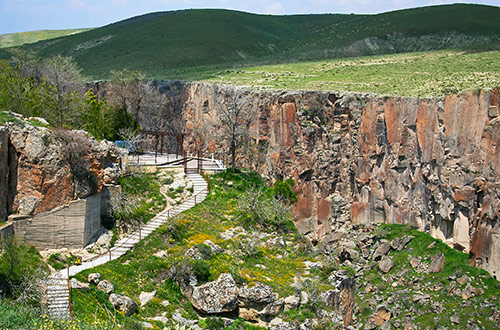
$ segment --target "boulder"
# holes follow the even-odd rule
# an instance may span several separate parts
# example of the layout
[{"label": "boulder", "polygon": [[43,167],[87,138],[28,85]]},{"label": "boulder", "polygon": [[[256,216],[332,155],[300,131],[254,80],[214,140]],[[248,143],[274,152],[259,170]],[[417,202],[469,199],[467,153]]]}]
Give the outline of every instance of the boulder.
[{"label": "boulder", "polygon": [[441,272],[444,266],[445,262],[445,257],[443,253],[441,252],[432,257],[431,263],[428,270],[429,272],[434,273]]},{"label": "boulder", "polygon": [[149,292],[141,292],[139,296],[140,307],[142,307],[152,300],[156,294],[156,289],[155,291]]},{"label": "boulder", "polygon": [[385,255],[384,255],[378,263],[378,266],[381,271],[385,273],[387,273],[393,268],[394,264],[394,263],[390,257]]},{"label": "boulder", "polygon": [[87,281],[92,284],[97,285],[99,284],[100,280],[100,273],[92,273],[87,276]]},{"label": "boulder", "polygon": [[397,237],[390,242],[392,249],[399,251],[403,250],[406,246],[413,238],[413,237],[406,235],[402,237]]},{"label": "boulder", "polygon": [[285,309],[285,310],[296,309],[300,306],[300,297],[296,296],[289,296],[284,299]]},{"label": "boulder", "polygon": [[85,283],[81,282],[74,278],[73,277],[70,281],[70,286],[72,289],[85,290],[90,290],[90,286],[89,283]]},{"label": "boulder", "polygon": [[260,283],[258,283],[254,286],[250,287],[246,286],[241,288],[238,290],[239,302],[239,307],[244,307],[258,305],[266,305],[275,301],[278,299],[278,294],[274,292],[270,286]]},{"label": "boulder", "polygon": [[96,288],[108,294],[110,294],[114,292],[114,285],[110,282],[107,280],[102,280],[104,281],[100,281]]},{"label": "boulder", "polygon": [[281,313],[284,307],[284,299],[278,299],[278,294],[274,292],[270,286],[261,283],[257,283],[257,285],[250,287],[246,286],[239,289],[239,307],[240,317],[248,321],[267,322]]},{"label": "boulder", "polygon": [[389,321],[391,318],[391,313],[389,309],[385,306],[378,306],[375,314],[372,320],[377,326],[381,326],[384,322]]},{"label": "boulder", "polygon": [[379,260],[389,252],[391,248],[391,246],[389,242],[382,242],[379,246],[374,253],[373,258],[373,260],[377,261]]},{"label": "boulder", "polygon": [[117,294],[113,293],[109,296],[109,300],[115,309],[121,311],[125,316],[129,316],[133,314],[137,309],[138,305],[137,304],[134,300],[127,296],[123,294]]},{"label": "boulder", "polygon": [[191,293],[188,297],[190,301],[197,310],[207,314],[215,314],[234,311],[238,306],[238,293],[235,281],[229,272],[220,275],[216,281],[206,283],[202,285],[193,287]]},{"label": "boulder", "polygon": [[294,324],[290,322],[286,322],[279,318],[275,318],[268,324],[270,325],[269,329],[272,330],[296,330],[297,328]]}]

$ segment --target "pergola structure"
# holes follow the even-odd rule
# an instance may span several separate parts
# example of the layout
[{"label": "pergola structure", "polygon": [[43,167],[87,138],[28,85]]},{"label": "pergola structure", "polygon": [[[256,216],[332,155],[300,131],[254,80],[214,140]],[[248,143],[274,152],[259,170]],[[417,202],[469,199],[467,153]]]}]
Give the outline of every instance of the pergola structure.
[{"label": "pergola structure", "polygon": [[[183,155],[183,144],[185,133],[181,133],[161,131],[142,130],[140,133],[147,139],[149,137],[154,137],[154,145],[155,161],[158,153],[163,154],[164,146],[164,142],[165,138],[171,137],[175,137],[176,141],[175,152],[176,155]],[[168,150],[167,153],[168,156]]]}]

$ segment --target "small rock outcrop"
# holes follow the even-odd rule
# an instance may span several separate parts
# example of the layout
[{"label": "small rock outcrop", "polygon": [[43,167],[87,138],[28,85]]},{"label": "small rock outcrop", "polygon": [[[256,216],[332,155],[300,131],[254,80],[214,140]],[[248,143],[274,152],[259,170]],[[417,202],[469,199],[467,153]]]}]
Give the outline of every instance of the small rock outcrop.
[{"label": "small rock outcrop", "polygon": [[197,310],[207,314],[216,314],[234,311],[238,306],[238,293],[235,281],[229,272],[220,275],[216,281],[206,283],[202,285],[193,287],[191,292],[188,296],[189,300]]},{"label": "small rock outcrop", "polygon": [[100,280],[100,273],[90,273],[87,277],[87,281],[92,284],[97,285],[99,284]]},{"label": "small rock outcrop", "polygon": [[114,308],[122,312],[125,316],[129,316],[136,312],[138,306],[136,302],[132,299],[129,297],[123,294],[117,294],[113,293],[109,296],[109,300],[111,304],[112,304]]},{"label": "small rock outcrop", "polygon": [[445,257],[443,253],[441,252],[432,257],[431,263],[428,270],[429,272],[434,273],[441,272],[444,266],[445,262]]},{"label": "small rock outcrop", "polygon": [[74,278],[73,277],[70,281],[70,286],[72,289],[83,290],[90,290],[90,286],[89,283],[85,283],[81,282]]},{"label": "small rock outcrop", "polygon": [[97,289],[106,293],[109,294],[113,293],[115,289],[113,284],[110,281],[106,280],[101,280],[97,285]]}]

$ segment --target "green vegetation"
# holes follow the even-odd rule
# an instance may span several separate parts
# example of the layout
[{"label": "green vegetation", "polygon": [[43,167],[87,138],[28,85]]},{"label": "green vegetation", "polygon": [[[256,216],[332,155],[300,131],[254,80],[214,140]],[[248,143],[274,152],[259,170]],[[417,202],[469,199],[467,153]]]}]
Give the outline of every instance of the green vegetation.
[{"label": "green vegetation", "polygon": [[5,48],[16,47],[34,43],[40,41],[48,40],[76,34],[90,30],[92,30],[88,28],[82,28],[78,29],[72,29],[50,30],[41,30],[11,33],[0,34],[0,48]]},{"label": "green vegetation", "polygon": [[[208,329],[217,328],[222,329],[217,318],[201,318],[181,292],[178,283],[187,274],[194,273],[199,283],[215,280],[221,273],[230,273],[239,285],[252,285],[258,282],[269,284],[282,298],[298,293],[297,287],[291,285],[298,280],[301,289],[309,293],[310,302],[298,309],[286,311],[281,316],[284,320],[299,323],[314,316],[319,307],[319,293],[335,288],[329,278],[334,271],[342,270],[356,277],[357,286],[355,315],[359,324],[365,324],[373,316],[374,310],[369,301],[382,299],[390,309],[399,304],[399,314],[393,316],[391,322],[403,322],[405,314],[417,315],[414,322],[420,329],[433,324],[435,317],[439,317],[438,323],[449,328],[466,328],[468,315],[472,315],[487,328],[495,328],[494,322],[489,318],[491,311],[500,307],[496,298],[500,289],[500,283],[483,270],[468,265],[468,255],[456,251],[426,234],[406,226],[385,224],[378,226],[371,232],[375,242],[409,235],[414,237],[405,249],[388,253],[396,264],[388,274],[381,273],[377,266],[367,267],[362,272],[355,270],[356,258],[351,264],[339,262],[337,252],[325,256],[294,232],[257,221],[247,221],[252,217],[251,210],[241,206],[247,195],[257,191],[263,192],[257,196],[262,200],[272,199],[278,189],[266,187],[261,177],[253,172],[241,172],[233,173],[229,171],[211,177],[212,189],[207,199],[202,203],[176,217],[156,231],[120,259],[83,272],[74,277],[84,282],[90,272],[99,272],[102,278],[113,282],[116,292],[122,292],[136,300],[142,291],[149,292],[156,290],[156,296],[136,313],[128,318],[116,313],[116,322],[130,328],[137,322],[147,321],[159,329],[171,325],[147,319],[163,313],[169,320],[174,313],[180,311],[184,318],[199,320],[199,325]],[[97,323],[102,325],[115,315],[106,294],[93,288],[89,291],[71,290],[77,320],[84,323],[93,323],[97,315]],[[409,264],[410,257],[421,257],[424,263],[429,263],[431,257],[442,251],[447,259],[444,268],[440,273],[417,273]],[[484,293],[467,300],[448,292],[461,275],[469,275],[473,287],[484,289]],[[259,329],[241,320],[237,320],[229,329]],[[424,303],[415,302],[411,299],[419,292],[429,293],[431,298]],[[214,252],[204,242],[208,239],[223,248],[224,252]],[[200,261],[186,257],[186,251],[195,249],[201,256]],[[460,325],[450,324],[450,316],[455,313],[461,315]],[[323,267],[306,268],[305,262],[320,261]],[[479,310],[473,306],[480,304],[488,305],[493,302],[494,306]],[[437,313],[433,304],[437,302],[444,308]],[[418,303],[418,315],[409,310]],[[375,289],[365,290],[371,284]],[[160,257],[159,251],[167,252]],[[462,291],[466,284],[460,284]],[[279,187],[288,181],[279,183]]]},{"label": "green vegetation", "polygon": [[[200,282],[211,281],[223,273],[229,272],[238,283],[251,283],[260,282],[267,283],[282,295],[291,294],[294,289],[290,287],[294,277],[304,273],[303,261],[313,260],[305,255],[304,249],[291,249],[290,245],[306,245],[305,241],[294,233],[277,233],[271,228],[258,227],[262,231],[268,232],[261,239],[285,238],[286,245],[275,245],[263,248],[259,246],[256,231],[258,224],[247,223],[242,219],[249,216],[238,208],[238,198],[246,191],[255,186],[263,188],[268,198],[273,198],[271,189],[266,187],[261,177],[255,172],[232,173],[228,172],[211,177],[212,191],[204,202],[183,213],[156,231],[121,258],[76,275],[77,279],[84,281],[90,272],[99,272],[102,279],[109,279],[115,286],[115,291],[124,293],[137,301],[141,291],[157,291],[155,298],[127,320],[119,312],[116,316],[119,322],[139,321],[165,312],[168,318],[176,311],[181,310],[184,317],[198,318],[192,306],[182,294],[178,285],[174,280],[182,277],[186,269],[192,269]],[[76,317],[85,322],[92,322],[95,314],[102,323],[108,318],[108,310],[113,310],[107,301],[107,295],[93,288],[90,292],[72,290],[72,296]],[[246,226],[247,230],[230,239],[223,239],[220,234],[227,230],[238,230],[237,226]],[[193,247],[199,250],[206,259],[192,260],[185,256],[186,251]],[[203,243],[208,239],[220,246],[228,252],[214,253]],[[163,259],[154,254],[160,251],[167,251],[167,257]],[[162,323],[152,322],[161,329]],[[243,329],[258,329],[248,325]],[[165,300],[170,303],[166,306],[161,303]]]},{"label": "green vegetation", "polygon": [[82,28],[84,29],[74,29],[52,30],[43,30],[23,32],[16,33],[0,34],[0,48],[4,48],[22,46],[22,45],[37,42],[43,40],[52,39],[56,38],[75,34],[90,30],[88,29]]},{"label": "green vegetation", "polygon": [[26,245],[18,242],[15,238],[10,237],[2,239],[0,249],[0,284],[6,285],[7,294],[10,296],[14,295],[19,292],[28,280],[28,278],[40,270],[43,271],[48,270],[38,251],[35,247]]},{"label": "green vegetation", "polygon": [[[138,123],[128,112],[125,106],[109,105],[105,99],[100,100],[91,90],[86,93],[79,92],[80,86],[76,85],[82,81],[77,64],[70,58],[58,56],[44,60],[40,59],[34,53],[19,51],[15,51],[14,66],[0,59],[0,79],[2,83],[0,87],[0,109],[8,111],[0,113],[0,124],[7,122],[24,123],[21,119],[15,117],[11,112],[15,112],[27,118],[32,117],[42,117],[52,126],[75,128],[82,128],[98,139],[116,140],[120,138],[120,131],[127,130],[134,135],[139,129]],[[29,123],[35,126],[45,126],[45,124],[35,119],[30,119]]]},{"label": "green vegetation", "polygon": [[156,174],[137,174],[119,178],[119,183],[122,187],[126,200],[123,204],[123,207],[115,211],[114,215],[117,220],[126,222],[135,221],[139,223],[146,223],[158,213],[164,209],[166,205],[165,197],[161,194],[160,189],[162,182],[161,178]]},{"label": "green vegetation", "polygon": [[[396,319],[402,321],[407,313],[414,313],[409,310],[417,304],[418,315],[415,323],[418,328],[423,329],[428,326],[435,327],[441,326],[462,329],[467,328],[468,319],[472,318],[487,329],[492,329],[496,327],[495,322],[490,318],[492,311],[500,309],[500,304],[497,298],[500,291],[500,283],[484,270],[469,266],[469,255],[459,252],[449,247],[441,241],[433,238],[429,235],[407,226],[382,224],[375,232],[377,239],[385,239],[389,241],[397,237],[409,235],[414,237],[403,251],[393,251],[389,253],[395,265],[388,275],[382,275],[376,266],[359,279],[361,288],[366,288],[368,283],[372,284],[376,289],[361,295],[356,295],[356,303],[359,307],[361,319],[366,321],[372,314],[367,302],[376,295],[381,296],[391,310],[397,303],[402,309]],[[410,258],[419,257],[426,263],[430,263],[431,257],[443,251],[446,259],[443,270],[437,273],[416,272],[409,264]],[[467,284],[461,284],[456,280],[462,276],[470,277],[470,284],[474,287],[483,289],[484,293],[468,300],[464,300],[456,291],[463,290]],[[424,302],[414,302],[409,293],[429,294],[431,296]],[[452,324],[449,317],[453,314],[460,314],[460,324]],[[491,303],[490,307],[478,309],[477,306],[488,306],[487,300]],[[441,304],[442,310],[436,307],[436,303]]]},{"label": "green vegetation", "polygon": [[[95,79],[110,78],[110,70],[133,69],[142,70],[150,78],[191,79],[195,80],[211,78],[218,72],[263,64],[318,60],[346,57],[455,48],[488,49],[498,47],[500,32],[499,14],[500,8],[490,6],[458,4],[395,11],[376,15],[346,15],[336,14],[276,16],[251,14],[226,10],[209,9],[154,13],[132,18],[99,28],[69,36],[24,46],[35,51],[46,58],[58,54],[74,57],[86,75]],[[0,56],[7,58],[9,54],[0,52]]]},{"label": "green vegetation", "polygon": [[460,92],[468,89],[485,88],[500,88],[500,51],[478,52],[434,51],[430,52],[363,57],[351,59],[337,59],[312,62],[302,62],[262,66],[224,71],[207,81],[250,86],[260,88],[323,90],[367,92],[389,95],[408,96],[441,96],[446,94]]},{"label": "green vegetation", "polygon": [[47,260],[48,264],[57,270],[60,270],[72,265],[75,264],[77,257],[71,253],[67,256],[63,256],[59,253],[52,253]]}]

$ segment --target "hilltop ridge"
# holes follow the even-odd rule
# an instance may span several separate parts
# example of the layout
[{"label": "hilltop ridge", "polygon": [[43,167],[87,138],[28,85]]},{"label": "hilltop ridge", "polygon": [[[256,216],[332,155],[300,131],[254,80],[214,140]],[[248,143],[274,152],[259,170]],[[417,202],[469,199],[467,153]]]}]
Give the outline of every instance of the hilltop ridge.
[{"label": "hilltop ridge", "polygon": [[82,33],[39,42],[24,46],[38,52],[43,56],[62,55],[73,56],[84,70],[86,75],[95,79],[107,78],[111,69],[133,68],[142,70],[150,77],[191,79],[194,73],[203,70],[217,70],[239,66],[250,66],[258,64],[289,62],[381,54],[421,51],[449,48],[475,48],[486,49],[500,43],[500,22],[496,19],[500,13],[500,7],[478,5],[443,5],[409,9],[372,15],[336,14],[292,15],[281,16],[263,15],[220,9],[199,9],[151,13],[131,18]]}]

